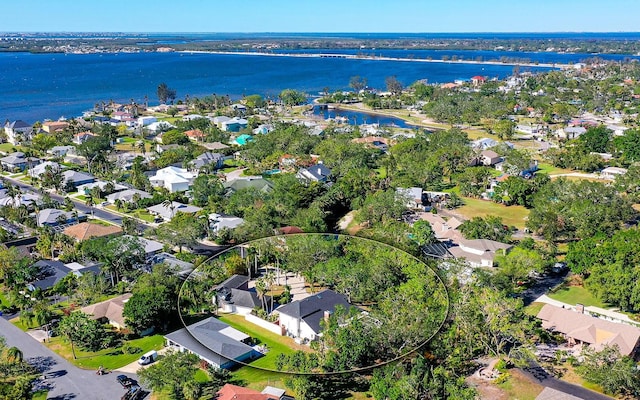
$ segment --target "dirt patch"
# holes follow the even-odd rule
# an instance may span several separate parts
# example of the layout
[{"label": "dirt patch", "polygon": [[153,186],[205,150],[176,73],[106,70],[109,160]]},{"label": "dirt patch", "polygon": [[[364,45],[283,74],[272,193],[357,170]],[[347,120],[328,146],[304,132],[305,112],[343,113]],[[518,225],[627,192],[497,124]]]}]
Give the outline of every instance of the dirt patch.
[{"label": "dirt patch", "polygon": [[474,387],[478,392],[480,400],[508,400],[508,394],[503,390],[496,386],[491,382],[483,379],[479,379],[474,377],[470,377],[465,380],[469,386]]}]

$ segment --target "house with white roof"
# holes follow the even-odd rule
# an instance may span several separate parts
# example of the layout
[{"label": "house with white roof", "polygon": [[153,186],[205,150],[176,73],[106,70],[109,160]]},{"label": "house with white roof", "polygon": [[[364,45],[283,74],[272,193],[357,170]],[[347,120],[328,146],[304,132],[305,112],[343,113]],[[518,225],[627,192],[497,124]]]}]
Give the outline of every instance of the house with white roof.
[{"label": "house with white roof", "polygon": [[141,199],[147,198],[151,198],[152,195],[144,191],[136,189],[127,189],[122,191],[121,191],[110,194],[106,196],[106,200],[110,203],[114,205],[117,200],[119,200],[125,203],[131,203],[136,195]]},{"label": "house with white roof", "polygon": [[155,175],[149,178],[152,186],[157,187],[164,187],[172,193],[184,191],[188,190],[197,175],[189,171],[189,170],[172,166],[171,166],[158,170]]},{"label": "house with white roof", "polygon": [[416,187],[409,188],[396,188],[396,194],[399,199],[405,202],[406,208],[417,209],[422,208],[422,188]]},{"label": "house with white roof", "polygon": [[55,157],[63,157],[67,155],[68,154],[74,154],[75,152],[75,147],[73,146],[55,146],[48,150],[47,149],[47,154],[51,154]]},{"label": "house with white roof", "polygon": [[58,163],[50,161],[46,161],[40,164],[39,164],[28,170],[27,174],[31,177],[40,179],[39,178],[50,168],[53,173],[61,171],[66,167],[64,167]]},{"label": "house with white roof", "polygon": [[221,123],[221,129],[224,131],[233,132],[237,132],[247,127],[248,122],[245,118],[234,117],[230,119],[222,122]]},{"label": "house with white roof", "polygon": [[603,169],[600,173],[602,178],[606,179],[610,179],[612,180],[619,176],[623,175],[627,173],[627,169],[618,167],[608,167]]},{"label": "house with white roof", "polygon": [[208,216],[210,223],[210,229],[213,234],[215,234],[224,229],[232,230],[244,223],[244,219],[239,217],[221,214],[213,213]]}]

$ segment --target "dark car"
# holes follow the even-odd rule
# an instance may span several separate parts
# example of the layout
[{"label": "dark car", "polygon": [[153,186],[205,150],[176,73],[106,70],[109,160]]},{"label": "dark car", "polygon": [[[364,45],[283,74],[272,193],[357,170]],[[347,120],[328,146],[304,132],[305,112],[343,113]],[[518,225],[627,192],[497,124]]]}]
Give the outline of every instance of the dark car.
[{"label": "dark car", "polygon": [[130,378],[125,375],[118,375],[116,379],[117,379],[118,383],[120,383],[124,388],[128,388],[132,386],[133,382]]},{"label": "dark car", "polygon": [[145,394],[141,387],[137,385],[134,385],[129,388],[128,389],[126,393],[121,397],[121,400],[136,400],[142,398]]}]

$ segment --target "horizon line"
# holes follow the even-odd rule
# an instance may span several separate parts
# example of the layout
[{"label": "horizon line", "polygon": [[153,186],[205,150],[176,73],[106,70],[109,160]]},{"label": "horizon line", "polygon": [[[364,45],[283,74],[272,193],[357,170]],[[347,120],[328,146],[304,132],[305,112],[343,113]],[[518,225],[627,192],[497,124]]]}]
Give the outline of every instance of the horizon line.
[{"label": "horizon line", "polygon": [[45,33],[49,34],[56,33],[101,33],[140,34],[148,33],[161,34],[241,34],[245,35],[250,34],[405,34],[418,35],[441,34],[569,34],[624,34],[635,33],[640,34],[640,31],[574,31],[570,30],[566,31],[434,31],[420,32],[414,31],[410,32],[392,31],[294,31],[133,31],[103,30],[99,31],[83,30],[62,30],[42,31],[34,30],[32,31],[0,31],[0,33],[5,34],[9,33],[18,34],[28,33],[32,34]]}]

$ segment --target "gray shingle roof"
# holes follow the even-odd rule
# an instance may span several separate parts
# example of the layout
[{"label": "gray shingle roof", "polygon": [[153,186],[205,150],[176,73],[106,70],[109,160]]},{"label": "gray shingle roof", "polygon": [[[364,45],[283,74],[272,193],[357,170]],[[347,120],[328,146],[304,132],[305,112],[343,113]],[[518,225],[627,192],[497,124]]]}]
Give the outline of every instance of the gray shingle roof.
[{"label": "gray shingle roof", "polygon": [[252,347],[230,337],[220,332],[231,327],[225,323],[220,321],[213,317],[209,318],[164,336],[173,342],[178,344],[186,348],[194,353],[221,366],[231,360],[241,359],[249,353],[256,352]]},{"label": "gray shingle roof", "polygon": [[317,333],[321,332],[320,322],[324,317],[324,311],[334,312],[337,305],[342,305],[346,310],[352,307],[347,301],[344,296],[332,290],[327,289],[312,296],[282,306],[277,309],[279,313],[303,320]]}]

